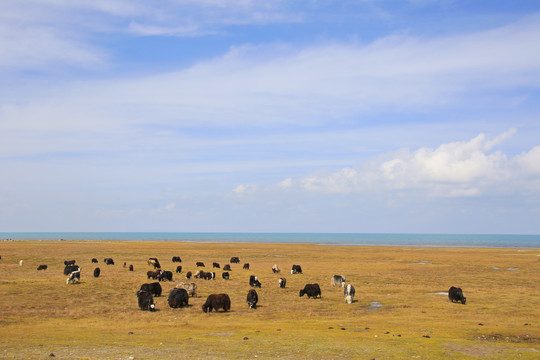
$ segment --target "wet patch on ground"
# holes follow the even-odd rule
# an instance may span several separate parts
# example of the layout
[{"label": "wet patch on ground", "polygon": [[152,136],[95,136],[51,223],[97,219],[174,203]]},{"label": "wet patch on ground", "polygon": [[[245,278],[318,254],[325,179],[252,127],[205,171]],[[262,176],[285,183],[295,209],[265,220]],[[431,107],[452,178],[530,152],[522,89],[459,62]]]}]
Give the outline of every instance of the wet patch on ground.
[{"label": "wet patch on ground", "polygon": [[366,308],[366,309],[371,311],[372,310],[377,310],[381,308],[382,306],[383,305],[379,302],[371,302]]}]

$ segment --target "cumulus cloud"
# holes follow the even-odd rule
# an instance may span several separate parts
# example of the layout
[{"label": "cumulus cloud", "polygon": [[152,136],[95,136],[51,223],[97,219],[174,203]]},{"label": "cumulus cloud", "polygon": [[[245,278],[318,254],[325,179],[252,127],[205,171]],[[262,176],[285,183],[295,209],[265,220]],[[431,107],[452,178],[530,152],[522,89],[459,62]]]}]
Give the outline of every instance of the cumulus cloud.
[{"label": "cumulus cloud", "polygon": [[398,181],[405,183],[429,182],[464,183],[472,181],[481,177],[493,177],[496,173],[499,177],[506,161],[506,156],[500,152],[486,153],[502,140],[516,131],[512,129],[491,140],[487,138],[485,134],[481,134],[467,142],[456,142],[442,145],[436,149],[422,148],[412,152],[404,151],[394,158],[382,163],[379,167],[381,180]]},{"label": "cumulus cloud", "polygon": [[540,175],[540,146],[537,146],[529,151],[516,156],[514,159],[514,161],[517,165],[518,168],[522,169],[529,174]]},{"label": "cumulus cloud", "polygon": [[528,151],[510,158],[500,150],[495,150],[496,146],[516,133],[516,129],[511,129],[493,138],[482,133],[468,141],[461,141],[443,144],[436,148],[420,148],[415,150],[403,149],[370,161],[357,168],[346,167],[327,174],[319,173],[297,179],[287,178],[276,185],[276,190],[294,187],[298,190],[318,193],[339,194],[364,193],[386,191],[420,191],[429,197],[472,197],[481,195],[485,192],[510,191],[538,191],[540,178],[540,147],[535,147]]}]

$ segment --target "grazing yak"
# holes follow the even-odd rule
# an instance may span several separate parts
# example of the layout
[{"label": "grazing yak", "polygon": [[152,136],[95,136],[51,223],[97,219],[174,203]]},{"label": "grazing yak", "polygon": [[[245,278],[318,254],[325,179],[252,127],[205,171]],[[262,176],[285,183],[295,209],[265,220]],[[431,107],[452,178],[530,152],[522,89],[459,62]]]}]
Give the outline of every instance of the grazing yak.
[{"label": "grazing yak", "polygon": [[155,306],[152,294],[151,293],[147,291],[140,290],[137,292],[138,304],[141,310],[144,310],[155,311]]},{"label": "grazing yak", "polygon": [[229,278],[229,273],[227,272],[223,272],[222,274],[222,278],[225,280],[229,280],[230,276]]},{"label": "grazing yak", "polygon": [[100,269],[101,268],[97,267],[94,269],[93,276],[96,278],[100,276]]},{"label": "grazing yak", "polygon": [[64,263],[65,266],[74,265],[75,265],[76,261],[77,260],[68,260],[70,261],[65,260]]},{"label": "grazing yak", "polygon": [[181,273],[182,271],[182,266],[177,266],[176,271],[176,273]]},{"label": "grazing yak", "polygon": [[155,282],[151,283],[146,283],[141,285],[140,290],[141,291],[146,291],[152,294],[157,297],[160,297],[162,293],[162,288],[159,282]]},{"label": "grazing yak", "polygon": [[215,272],[210,272],[211,276],[211,279],[214,280],[215,280],[215,274],[216,276]]},{"label": "grazing yak", "polygon": [[250,309],[255,309],[258,301],[258,296],[257,292],[253,289],[250,289],[247,295],[247,302],[249,306]]},{"label": "grazing yak", "polygon": [[160,273],[160,271],[148,271],[147,274],[147,278],[149,279],[151,278],[155,280],[157,279]]},{"label": "grazing yak", "polygon": [[71,272],[69,276],[66,280],[66,284],[75,284],[80,283],[80,272],[81,274],[80,268],[79,270]]},{"label": "grazing yak", "polygon": [[201,278],[207,280],[213,279],[212,278],[212,274],[211,272],[207,272],[201,271],[200,270],[196,272],[194,276],[196,278]]},{"label": "grazing yak", "polygon": [[448,294],[449,298],[451,302],[460,302],[463,304],[467,303],[466,302],[466,298],[464,296],[461,288],[458,288],[453,286],[449,289]]},{"label": "grazing yak", "polygon": [[351,304],[354,302],[355,290],[354,286],[348,283],[344,290],[344,292],[345,300],[347,304]]},{"label": "grazing yak", "polygon": [[170,271],[164,271],[162,270],[158,276],[158,281],[172,281],[173,277],[173,273]]},{"label": "grazing yak", "polygon": [[250,269],[250,264],[249,263],[245,263],[243,266],[243,269],[248,270]]},{"label": "grazing yak", "polygon": [[188,283],[180,282],[174,287],[184,289],[187,291],[188,295],[193,297],[197,295],[197,284],[195,283]]},{"label": "grazing yak", "polygon": [[232,271],[230,265],[231,264],[226,264],[225,266],[224,264],[223,271]]},{"label": "grazing yak", "polygon": [[181,288],[174,288],[170,291],[168,299],[168,303],[171,308],[181,308],[185,306],[187,307],[188,305],[189,298],[188,293],[185,289]]},{"label": "grazing yak", "polygon": [[213,262],[213,268],[220,268],[220,264],[216,262]]},{"label": "grazing yak", "polygon": [[65,267],[64,271],[64,275],[68,275],[75,271],[76,271],[80,269],[78,265],[69,265]]},{"label": "grazing yak", "polygon": [[205,267],[205,264],[202,262],[196,262],[196,266],[199,267]]},{"label": "grazing yak", "polygon": [[261,288],[261,284],[258,279],[257,276],[251,275],[249,281],[250,286],[255,287]]},{"label": "grazing yak", "polygon": [[40,270],[45,270],[49,267],[46,265],[39,265],[37,268],[38,272]]},{"label": "grazing yak", "polygon": [[182,261],[180,257],[178,256],[173,256],[172,258],[172,262],[176,262],[181,263]]},{"label": "grazing yak", "polygon": [[161,267],[161,266],[157,258],[150,258],[147,260],[147,264],[154,267],[154,269],[160,269]]},{"label": "grazing yak", "polygon": [[129,267],[129,271],[134,271],[134,269],[133,265],[130,264]]},{"label": "grazing yak", "polygon": [[206,313],[215,310],[216,312],[220,309],[223,309],[224,312],[230,310],[231,304],[229,295],[225,294],[212,294],[208,296],[206,302],[202,306],[202,310]]},{"label": "grazing yak", "polygon": [[192,276],[192,272],[190,271],[189,270],[186,274],[186,279],[190,279]]},{"label": "grazing yak", "polygon": [[231,257],[230,262],[231,263],[240,263],[240,261],[238,257]]},{"label": "grazing yak", "polygon": [[98,262],[97,258],[92,258],[91,262],[94,263],[98,263]]},{"label": "grazing yak", "polygon": [[341,287],[345,287],[346,283],[346,280],[344,276],[340,275],[334,275],[331,280],[331,285],[333,286],[340,285]]},{"label": "grazing yak", "polygon": [[273,274],[274,273],[280,273],[280,269],[278,268],[277,264],[274,264],[272,267]]},{"label": "grazing yak", "polygon": [[306,294],[308,298],[317,298],[317,296],[321,297],[321,291],[319,286],[318,283],[314,283],[316,284],[306,284],[304,288],[305,289],[300,290],[299,295],[301,297],[305,294]]},{"label": "grazing yak", "polygon": [[286,284],[286,279],[284,278],[280,278],[278,281],[279,287],[281,288],[285,288]]},{"label": "grazing yak", "polygon": [[114,265],[114,260],[111,258],[105,258],[104,261],[106,265]]},{"label": "grazing yak", "polygon": [[302,269],[300,265],[292,265],[291,274],[302,274]]}]

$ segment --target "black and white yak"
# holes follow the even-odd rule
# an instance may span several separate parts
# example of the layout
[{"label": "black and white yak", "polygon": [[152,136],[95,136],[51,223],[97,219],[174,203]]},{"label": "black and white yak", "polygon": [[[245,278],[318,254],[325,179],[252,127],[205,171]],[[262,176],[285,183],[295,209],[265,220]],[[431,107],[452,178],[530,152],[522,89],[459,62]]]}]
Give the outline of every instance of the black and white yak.
[{"label": "black and white yak", "polygon": [[342,287],[345,287],[346,283],[346,280],[344,276],[340,275],[334,275],[331,280],[331,285],[334,286],[338,285]]},{"label": "black and white yak", "polygon": [[351,284],[347,284],[347,285],[344,290],[344,293],[345,301],[347,304],[351,304],[354,302],[355,290],[354,286]]},{"label": "black and white yak", "polygon": [[158,281],[172,281],[173,277],[173,273],[170,271],[164,271],[162,270],[158,276]]},{"label": "black and white yak", "polygon": [[144,310],[155,311],[155,306],[152,294],[150,292],[142,290],[137,291],[138,304],[141,310]]},{"label": "black and white yak", "polygon": [[255,287],[261,288],[262,284],[259,281],[257,277],[258,276],[251,275],[249,281],[250,286]]},{"label": "black and white yak", "polygon": [[80,277],[81,271],[80,269],[70,273],[69,277],[66,280],[66,284],[76,284],[80,283]]},{"label": "black and white yak", "polygon": [[249,306],[250,309],[255,309],[258,301],[258,296],[257,292],[253,289],[250,289],[247,295],[247,302]]}]

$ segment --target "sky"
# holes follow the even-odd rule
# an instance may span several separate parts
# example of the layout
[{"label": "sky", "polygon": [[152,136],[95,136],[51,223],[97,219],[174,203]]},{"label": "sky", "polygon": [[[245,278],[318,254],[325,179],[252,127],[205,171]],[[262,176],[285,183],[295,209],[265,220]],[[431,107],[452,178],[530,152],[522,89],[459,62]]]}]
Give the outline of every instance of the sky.
[{"label": "sky", "polygon": [[333,232],[344,233],[435,233],[540,234],[540,1],[324,0],[287,1],[275,0],[165,0],[157,2],[138,0],[0,0],[0,231]]}]

